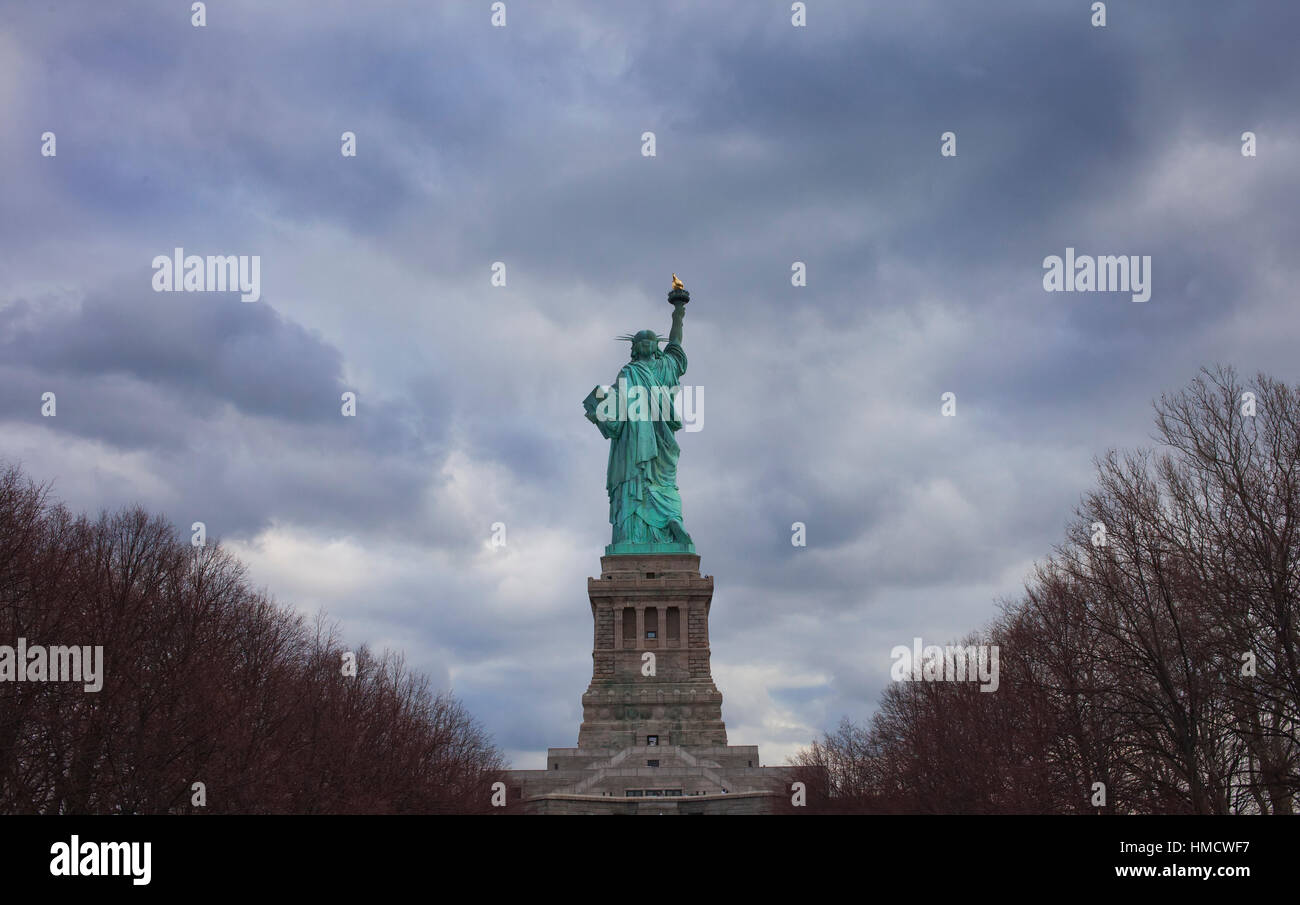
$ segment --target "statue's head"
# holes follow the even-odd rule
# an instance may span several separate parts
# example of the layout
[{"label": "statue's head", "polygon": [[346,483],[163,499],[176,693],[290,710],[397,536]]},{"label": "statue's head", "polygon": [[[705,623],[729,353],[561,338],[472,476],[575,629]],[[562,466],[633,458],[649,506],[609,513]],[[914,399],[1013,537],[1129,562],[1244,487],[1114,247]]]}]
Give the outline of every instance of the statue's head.
[{"label": "statue's head", "polygon": [[632,359],[636,360],[653,357],[658,353],[660,340],[653,330],[647,330],[640,331],[631,337],[632,347]]}]

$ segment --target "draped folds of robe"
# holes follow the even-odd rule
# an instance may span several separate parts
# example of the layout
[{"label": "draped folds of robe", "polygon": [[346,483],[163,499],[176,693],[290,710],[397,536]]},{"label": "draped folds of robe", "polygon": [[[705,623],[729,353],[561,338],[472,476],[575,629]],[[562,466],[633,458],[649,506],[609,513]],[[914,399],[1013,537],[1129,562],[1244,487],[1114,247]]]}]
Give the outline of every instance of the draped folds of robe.
[{"label": "draped folds of robe", "polygon": [[[681,345],[672,342],[652,357],[626,363],[602,408],[607,411],[627,412],[626,418],[593,419],[604,436],[611,440],[607,477],[613,543],[691,543],[683,526],[681,501],[676,482],[679,447],[673,434],[683,426],[668,402],[667,392],[675,393],[688,362]],[[592,417],[590,402],[587,413]]]}]

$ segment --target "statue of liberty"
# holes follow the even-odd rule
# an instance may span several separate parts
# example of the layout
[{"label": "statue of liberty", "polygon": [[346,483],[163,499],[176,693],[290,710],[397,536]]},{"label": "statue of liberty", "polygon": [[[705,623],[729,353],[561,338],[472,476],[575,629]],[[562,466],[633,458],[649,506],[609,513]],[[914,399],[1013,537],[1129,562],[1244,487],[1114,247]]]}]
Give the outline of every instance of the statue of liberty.
[{"label": "statue of liberty", "polygon": [[615,386],[595,388],[584,402],[586,416],[611,443],[607,471],[612,541],[605,554],[694,552],[693,542],[683,526],[681,501],[676,481],[679,446],[673,434],[682,428],[679,400],[680,379],[687,369],[687,358],[682,346],[684,310],[690,296],[674,273],[673,288],[668,297],[674,308],[666,346],[660,351],[662,340],[651,329],[618,338],[632,341],[631,360],[621,368]]}]

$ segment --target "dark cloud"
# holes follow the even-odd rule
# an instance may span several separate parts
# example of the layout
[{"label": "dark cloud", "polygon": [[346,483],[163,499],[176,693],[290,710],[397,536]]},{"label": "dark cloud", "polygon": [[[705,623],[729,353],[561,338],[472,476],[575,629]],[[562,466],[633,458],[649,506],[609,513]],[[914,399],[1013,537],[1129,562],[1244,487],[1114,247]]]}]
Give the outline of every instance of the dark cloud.
[{"label": "dark cloud", "polygon": [[110,292],[92,291],[75,310],[44,313],[27,300],[17,300],[0,312],[0,349],[6,362],[36,370],[48,377],[121,375],[182,393],[209,414],[215,405],[229,403],[243,413],[298,422],[320,422],[338,415],[337,400],[343,388],[341,354],[299,324],[288,323],[268,305],[239,303],[237,293],[152,292],[146,278],[135,286],[119,286]]}]

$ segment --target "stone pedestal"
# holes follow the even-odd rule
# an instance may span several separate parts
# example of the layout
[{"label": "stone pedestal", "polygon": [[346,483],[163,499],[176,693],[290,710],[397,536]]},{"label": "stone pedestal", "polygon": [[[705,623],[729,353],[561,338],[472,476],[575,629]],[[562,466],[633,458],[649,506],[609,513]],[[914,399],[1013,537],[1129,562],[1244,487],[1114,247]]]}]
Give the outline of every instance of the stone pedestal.
[{"label": "stone pedestal", "polygon": [[582,698],[583,714],[576,748],[549,748],[546,770],[510,771],[510,795],[532,813],[763,813],[770,809],[772,795],[782,794],[787,777],[785,768],[762,768],[755,746],[729,746],[721,711],[722,697],[711,675],[709,625],[714,579],[699,573],[699,556],[693,553],[657,553],[602,556],[600,578],[588,578],[588,593],[593,619],[593,677]]},{"label": "stone pedestal", "polygon": [[727,736],[721,713],[722,697],[711,676],[708,618],[713,594],[713,577],[700,576],[698,554],[646,554],[603,556],[601,578],[588,579],[588,592],[594,625],[592,682],[583,696],[583,722],[579,730],[578,748],[620,748],[651,744],[697,747],[727,747]]}]

